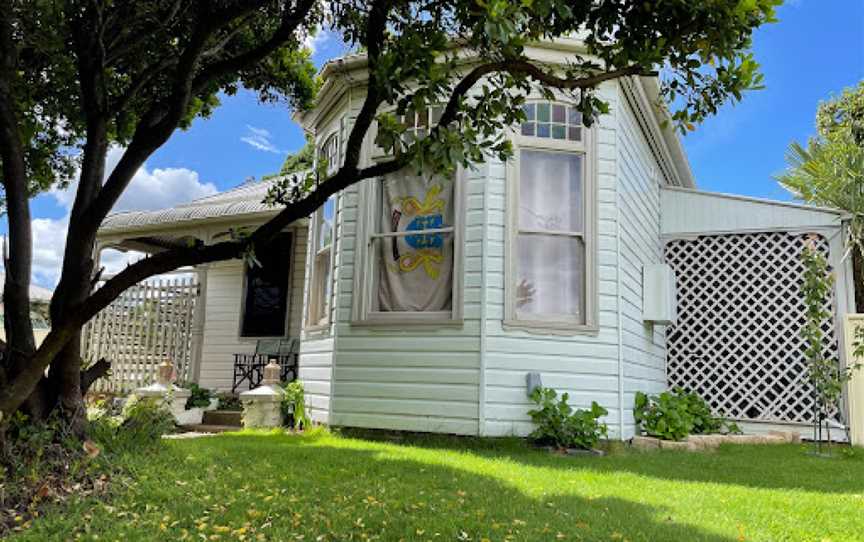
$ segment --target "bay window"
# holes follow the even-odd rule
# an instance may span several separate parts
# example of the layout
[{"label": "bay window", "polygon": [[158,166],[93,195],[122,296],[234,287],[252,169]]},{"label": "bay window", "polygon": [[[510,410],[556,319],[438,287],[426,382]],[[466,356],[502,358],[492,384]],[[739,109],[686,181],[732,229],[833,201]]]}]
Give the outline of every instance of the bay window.
[{"label": "bay window", "polygon": [[356,280],[364,294],[359,300],[360,306],[356,318],[365,322],[414,323],[454,321],[460,317],[458,298],[460,280],[458,270],[461,251],[460,203],[461,192],[458,179],[402,172],[370,182],[364,197],[371,205],[363,205],[373,213],[365,227],[365,273]]},{"label": "bay window", "polygon": [[[310,232],[309,241],[310,245],[311,273],[309,287],[307,322],[307,328],[326,326],[330,321],[331,303],[333,295],[333,274],[335,226],[336,196],[330,196],[321,207],[314,212],[310,220]],[[340,138],[344,131],[344,118],[340,123],[339,133],[334,133],[325,139],[318,153],[318,160],[326,164],[326,175],[336,172],[341,165]]]},{"label": "bay window", "polygon": [[309,293],[307,327],[326,326],[330,320],[333,279],[332,275],[333,263],[333,251],[335,232],[334,225],[336,201],[335,196],[331,196],[314,214],[311,221],[310,230],[311,234],[309,240],[311,247],[311,255],[312,261]]},{"label": "bay window", "polygon": [[593,251],[594,189],[586,139],[589,134],[582,126],[580,114],[572,106],[546,102],[526,104],[526,120],[515,137],[516,157],[510,167],[511,182],[508,192],[510,224],[508,247],[507,324],[563,330],[593,330],[596,325]]}]

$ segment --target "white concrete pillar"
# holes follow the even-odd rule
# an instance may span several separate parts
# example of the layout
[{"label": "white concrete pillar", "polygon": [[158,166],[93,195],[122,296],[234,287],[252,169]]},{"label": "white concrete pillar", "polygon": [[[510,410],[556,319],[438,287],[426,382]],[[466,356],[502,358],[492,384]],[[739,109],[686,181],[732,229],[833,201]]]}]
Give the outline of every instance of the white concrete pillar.
[{"label": "white concrete pillar", "polygon": [[163,400],[165,404],[175,419],[175,423],[182,424],[187,421],[184,415],[186,402],[191,395],[191,391],[177,386],[173,384],[175,372],[174,366],[168,359],[158,366],[156,382],[148,386],[136,389],[134,395],[140,398],[155,398]]},{"label": "white concrete pillar", "polygon": [[274,428],[283,426],[281,406],[285,392],[280,385],[280,366],[274,362],[270,362],[264,369],[262,385],[257,388],[240,393],[240,398],[243,405],[243,428]]}]

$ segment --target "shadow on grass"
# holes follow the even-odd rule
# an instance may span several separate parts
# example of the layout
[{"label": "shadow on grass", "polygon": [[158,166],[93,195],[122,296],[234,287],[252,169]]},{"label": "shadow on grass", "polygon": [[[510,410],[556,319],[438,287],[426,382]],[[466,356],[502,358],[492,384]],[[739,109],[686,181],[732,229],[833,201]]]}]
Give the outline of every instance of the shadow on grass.
[{"label": "shadow on grass", "polygon": [[572,495],[549,495],[533,498],[497,477],[440,465],[424,452],[430,462],[419,460],[408,450],[345,440],[321,443],[315,436],[295,438],[245,433],[196,440],[174,441],[163,455],[140,459],[133,483],[117,492],[110,502],[111,514],[101,511],[101,505],[85,500],[45,516],[17,540],[47,541],[73,539],[78,535],[114,540],[180,540],[189,534],[215,540],[241,527],[251,541],[261,534],[268,540],[385,540],[513,540],[524,541],[573,540],[686,541],[727,542],[733,540],[671,519],[667,510],[619,498],[588,498]]},{"label": "shadow on grass", "polygon": [[[394,448],[369,449],[368,444],[345,442],[347,447],[319,444],[318,437],[284,438],[251,434],[237,434],[206,440],[207,447],[196,447],[201,454],[195,459],[202,464],[230,464],[232,469],[243,473],[255,493],[262,494],[277,489],[285,494],[301,493],[304,499],[283,508],[273,508],[271,539],[295,533],[288,526],[290,517],[298,515],[314,521],[303,525],[313,535],[329,534],[335,539],[361,535],[357,522],[360,517],[367,534],[379,536],[383,540],[423,540],[417,533],[440,533],[443,540],[499,540],[510,534],[514,540],[569,540],[692,541],[723,542],[732,540],[671,519],[667,510],[619,498],[587,498],[571,495],[549,495],[533,498],[496,477],[416,460]],[[208,493],[218,500],[218,485],[203,479]],[[249,504],[238,499],[235,507],[243,512]],[[228,510],[221,515],[227,520],[237,510]],[[159,494],[150,496],[158,502]]]},{"label": "shadow on grass", "polygon": [[659,479],[690,482],[728,484],[763,489],[791,489],[827,493],[864,493],[864,449],[855,449],[851,456],[839,453],[833,458],[812,457],[809,444],[789,445],[724,445],[720,450],[701,452],[641,452],[619,448],[608,457],[573,457],[554,455],[533,446],[522,438],[486,438],[363,430],[342,430],[345,437],[433,449],[464,451],[486,457],[506,458],[529,466],[567,470],[581,469],[604,473],[625,472]]}]

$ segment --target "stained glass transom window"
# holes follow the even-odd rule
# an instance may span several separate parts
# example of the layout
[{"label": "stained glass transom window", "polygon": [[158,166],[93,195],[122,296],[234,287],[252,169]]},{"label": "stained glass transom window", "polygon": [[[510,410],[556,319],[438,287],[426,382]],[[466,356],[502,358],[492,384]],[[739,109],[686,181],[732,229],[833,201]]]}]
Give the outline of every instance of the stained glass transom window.
[{"label": "stained glass transom window", "polygon": [[581,113],[574,107],[569,105],[548,102],[526,103],[523,108],[527,120],[521,124],[521,135],[525,136],[561,140],[582,141],[582,129],[583,125]]}]

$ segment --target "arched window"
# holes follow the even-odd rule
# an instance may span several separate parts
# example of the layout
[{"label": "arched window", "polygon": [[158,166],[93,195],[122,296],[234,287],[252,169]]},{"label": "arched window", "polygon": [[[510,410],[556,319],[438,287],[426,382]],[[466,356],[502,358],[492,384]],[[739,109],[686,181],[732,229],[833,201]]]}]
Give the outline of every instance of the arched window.
[{"label": "arched window", "polygon": [[336,171],[340,165],[339,138],[338,133],[334,132],[324,142],[321,146],[318,154],[321,161],[326,161],[326,173],[330,174]]}]

